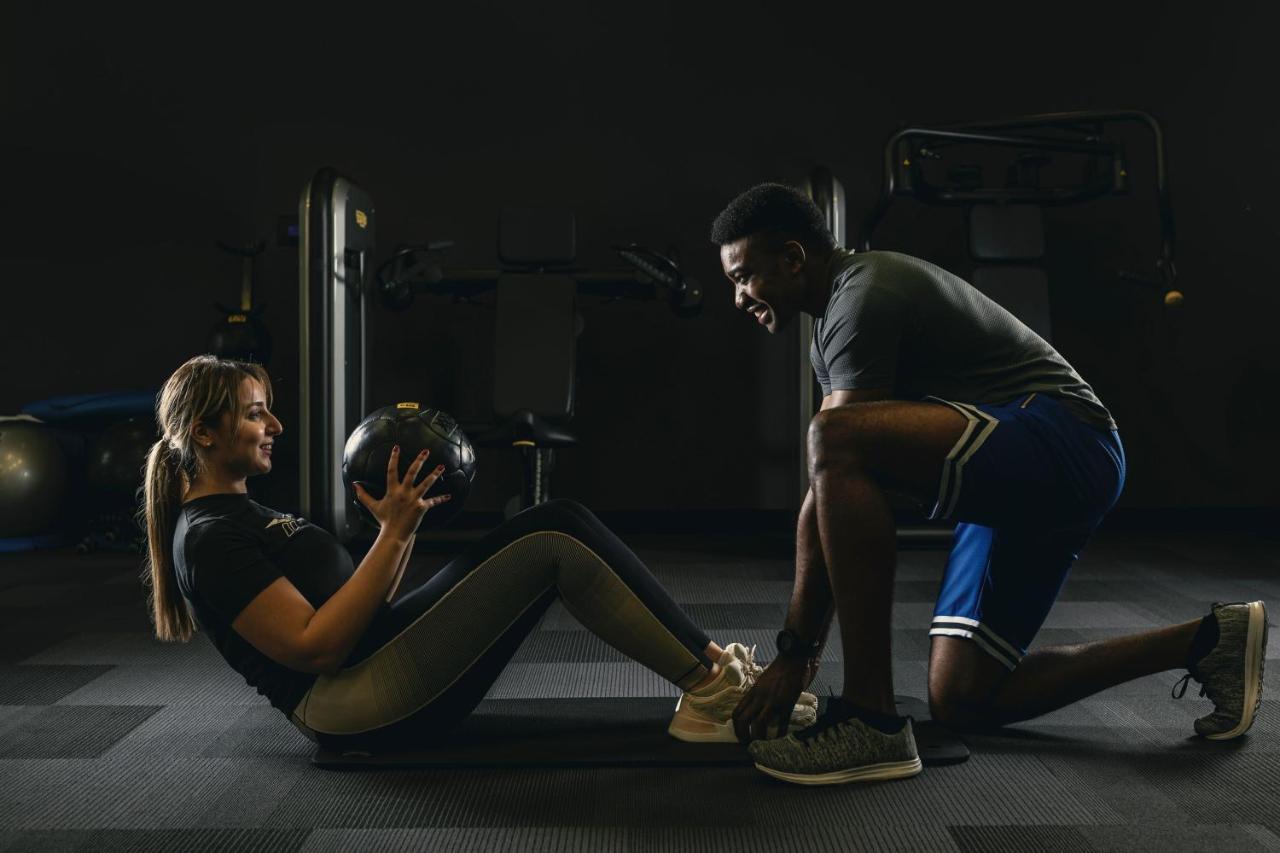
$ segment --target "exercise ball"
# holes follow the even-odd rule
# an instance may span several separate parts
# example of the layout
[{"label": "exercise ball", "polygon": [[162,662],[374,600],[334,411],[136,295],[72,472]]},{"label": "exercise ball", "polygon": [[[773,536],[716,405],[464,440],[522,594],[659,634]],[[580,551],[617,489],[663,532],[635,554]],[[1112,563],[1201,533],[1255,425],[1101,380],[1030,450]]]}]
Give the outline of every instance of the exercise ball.
[{"label": "exercise ball", "polygon": [[471,443],[452,417],[436,409],[422,407],[417,403],[401,403],[378,409],[369,415],[353,430],[344,447],[342,473],[349,497],[360,515],[376,527],[377,522],[356,496],[353,484],[360,483],[373,498],[380,499],[386,492],[387,468],[393,446],[400,445],[399,477],[405,477],[410,465],[423,449],[431,453],[420,471],[419,482],[439,464],[446,467],[426,496],[451,495],[450,501],[428,510],[423,521],[423,527],[441,527],[461,511],[476,470],[475,456]]},{"label": "exercise ball", "polygon": [[86,473],[88,483],[95,499],[108,506],[132,505],[138,502],[137,492],[142,486],[147,455],[157,438],[155,425],[151,418],[129,418],[112,425],[91,442]]},{"label": "exercise ball", "polygon": [[68,465],[62,448],[46,426],[27,420],[0,421],[0,538],[30,537],[49,532],[53,528],[67,491]]}]

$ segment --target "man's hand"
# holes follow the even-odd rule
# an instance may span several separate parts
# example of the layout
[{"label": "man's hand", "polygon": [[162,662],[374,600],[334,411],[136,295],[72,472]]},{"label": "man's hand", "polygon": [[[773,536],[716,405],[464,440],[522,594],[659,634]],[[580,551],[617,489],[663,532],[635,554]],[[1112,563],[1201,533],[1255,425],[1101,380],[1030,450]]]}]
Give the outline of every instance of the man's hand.
[{"label": "man's hand", "polygon": [[801,692],[811,681],[817,669],[817,663],[800,658],[778,657],[766,668],[739,703],[733,714],[734,728],[739,741],[745,743],[755,739],[764,739],[770,736],[769,729],[776,727],[774,736],[786,735],[794,707]]}]

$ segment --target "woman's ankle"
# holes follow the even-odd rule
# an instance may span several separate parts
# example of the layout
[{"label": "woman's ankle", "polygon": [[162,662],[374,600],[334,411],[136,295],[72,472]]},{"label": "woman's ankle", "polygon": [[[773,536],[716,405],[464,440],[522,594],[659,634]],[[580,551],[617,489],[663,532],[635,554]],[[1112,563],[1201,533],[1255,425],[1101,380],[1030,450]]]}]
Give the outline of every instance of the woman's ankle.
[{"label": "woman's ankle", "polygon": [[713,661],[712,666],[705,677],[686,691],[691,693],[696,692],[708,686],[717,680],[723,668],[717,663]]}]

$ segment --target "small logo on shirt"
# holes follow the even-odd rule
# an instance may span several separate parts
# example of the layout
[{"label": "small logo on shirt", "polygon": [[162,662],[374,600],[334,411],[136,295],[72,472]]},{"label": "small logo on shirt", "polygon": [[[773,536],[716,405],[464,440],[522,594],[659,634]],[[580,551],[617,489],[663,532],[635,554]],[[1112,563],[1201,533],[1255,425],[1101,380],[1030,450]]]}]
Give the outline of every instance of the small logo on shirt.
[{"label": "small logo on shirt", "polygon": [[296,533],[300,527],[297,520],[291,516],[283,516],[272,520],[266,527],[267,531],[278,526],[283,530],[287,538],[291,538]]}]

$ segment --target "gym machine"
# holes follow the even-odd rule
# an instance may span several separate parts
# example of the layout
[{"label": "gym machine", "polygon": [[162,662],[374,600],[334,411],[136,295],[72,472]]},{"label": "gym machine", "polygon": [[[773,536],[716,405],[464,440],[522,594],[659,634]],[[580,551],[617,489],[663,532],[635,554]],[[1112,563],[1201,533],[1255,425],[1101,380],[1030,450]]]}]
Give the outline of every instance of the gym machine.
[{"label": "gym machine", "polygon": [[[799,333],[798,348],[798,362],[800,395],[797,428],[800,443],[799,494],[801,501],[809,489],[808,464],[808,432],[810,423],[821,405],[821,389],[816,380],[810,358],[810,349],[816,320],[808,314],[801,312],[797,316]],[[814,202],[823,215],[829,230],[839,246],[845,246],[847,237],[846,198],[843,186],[825,166],[818,166],[800,183],[800,190]]]},{"label": "gym machine", "polygon": [[[1166,166],[1163,131],[1155,118],[1144,111],[1109,110],[1038,114],[1003,120],[966,123],[935,128],[911,127],[894,132],[884,147],[882,194],[861,227],[858,249],[869,251],[875,231],[897,197],[907,196],[926,204],[968,207],[971,255],[976,262],[993,262],[993,267],[1037,261],[1043,254],[1043,207],[1073,205],[1109,195],[1128,195],[1130,184],[1129,162],[1122,143],[1107,133],[1117,125],[1138,123],[1148,129],[1152,145],[1151,160],[1161,241],[1153,275],[1120,270],[1117,278],[1159,292],[1166,307],[1177,308],[1183,303],[1174,258],[1175,233]],[[975,287],[990,284],[995,299],[1021,318],[1019,309],[1028,313],[1029,325],[1048,330],[1047,292],[1037,286],[1034,300],[1017,290],[1031,277],[976,275]],[[997,186],[985,180],[983,163],[955,163],[957,149],[972,155],[1000,151],[1007,152],[1003,184]],[[1081,168],[1077,180],[1046,183],[1042,175],[1053,165],[1055,156],[1075,160]]]},{"label": "gym machine", "polygon": [[346,438],[368,411],[367,386],[367,324],[372,290],[370,286],[375,228],[375,210],[369,193],[328,167],[317,172],[302,191],[299,208],[300,310],[300,346],[299,491],[301,513],[345,542],[358,533],[362,523],[347,500],[340,468]]},{"label": "gym machine", "polygon": [[576,221],[568,210],[506,207],[500,214],[498,241],[499,269],[445,269],[440,256],[453,244],[446,240],[400,248],[379,268],[377,289],[389,310],[405,310],[417,295],[447,295],[465,301],[492,290],[495,295],[495,376],[492,404],[497,423],[468,426],[474,446],[516,447],[522,460],[522,490],[505,505],[505,516],[548,500],[556,450],[575,445],[578,439],[565,428],[575,409],[576,340],[584,325],[578,309],[578,296],[594,296],[611,300],[665,301],[675,315],[688,319],[701,313],[702,291],[671,258],[639,244],[614,245],[615,254],[630,268],[624,271],[591,271],[576,266]]},{"label": "gym machine", "polygon": [[268,365],[271,357],[272,343],[269,331],[262,319],[266,304],[254,304],[255,260],[265,249],[265,242],[251,243],[239,248],[219,241],[215,244],[221,250],[241,260],[241,280],[240,299],[236,308],[229,308],[219,302],[214,305],[222,316],[207,335],[207,351],[225,358]]},{"label": "gym machine", "polygon": [[576,227],[568,211],[507,208],[500,219],[499,269],[446,269],[439,260],[449,241],[401,247],[374,271],[375,207],[369,194],[349,179],[325,167],[306,184],[299,205],[300,309],[300,512],[345,542],[359,534],[362,525],[346,498],[340,467],[345,439],[369,410],[368,321],[376,299],[392,310],[406,310],[418,295],[446,295],[463,300],[494,290],[497,310],[494,409],[500,420],[471,435],[474,444],[517,447],[524,463],[523,491],[507,505],[508,514],[547,500],[552,450],[577,442],[564,426],[573,413],[576,338],[582,327],[576,301],[579,293],[614,300],[664,300],[678,317],[694,317],[701,311],[702,291],[670,258],[638,244],[614,246],[627,271],[599,272],[576,268]]}]

